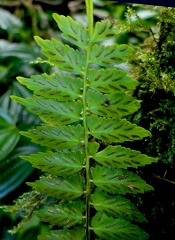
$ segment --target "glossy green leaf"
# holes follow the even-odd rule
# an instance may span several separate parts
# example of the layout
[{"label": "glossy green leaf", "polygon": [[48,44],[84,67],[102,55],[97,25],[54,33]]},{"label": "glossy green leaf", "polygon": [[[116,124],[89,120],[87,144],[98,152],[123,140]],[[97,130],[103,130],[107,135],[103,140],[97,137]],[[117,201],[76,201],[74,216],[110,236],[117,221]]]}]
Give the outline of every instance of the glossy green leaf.
[{"label": "glossy green leaf", "polygon": [[0,65],[0,83],[3,82],[4,83],[6,79],[7,82],[8,75],[10,71],[10,67],[8,66],[4,66]]},{"label": "glossy green leaf", "polygon": [[90,129],[90,134],[94,137],[99,139],[107,143],[113,143],[111,142],[117,143],[121,143],[125,141],[130,141],[139,140],[143,138],[144,137],[150,136],[150,133],[146,130],[134,124],[132,124],[125,119],[108,119],[95,116],[91,115],[93,116],[88,117],[88,121],[87,121],[89,129]]},{"label": "glossy green leaf", "polygon": [[79,98],[81,93],[81,89],[83,85],[81,80],[78,78],[74,78],[70,76],[62,75],[55,73],[56,74],[50,76],[46,74],[38,75],[34,76],[34,75],[29,78],[18,77],[17,80],[22,84],[27,86],[30,90],[34,91],[34,94],[37,95],[42,96],[49,99],[54,99],[60,101],[71,101]]},{"label": "glossy green leaf", "polygon": [[103,150],[95,154],[93,157],[96,161],[105,166],[113,168],[123,168],[125,169],[129,167],[136,168],[140,166],[145,166],[146,164],[150,164],[153,162],[157,162],[157,159],[152,157],[150,157],[144,154],[142,154],[138,151],[132,150],[131,149],[120,146],[113,146],[109,145]]},{"label": "glossy green leaf", "polygon": [[129,193],[132,194],[143,193],[147,191],[153,190],[153,188],[149,185],[136,174],[133,173],[129,171],[120,169],[113,169],[100,166],[95,166],[97,167],[92,168],[92,176],[93,182],[96,186],[105,191],[114,194],[125,194]]},{"label": "glossy green leaf", "polygon": [[43,234],[38,236],[38,240],[86,240],[84,228],[77,227],[75,228],[70,230],[66,229],[62,230],[52,230],[48,233],[43,233]]},{"label": "glossy green leaf", "polygon": [[41,152],[37,154],[32,154],[29,156],[22,156],[22,159],[29,161],[34,167],[40,169],[45,172],[47,172],[55,176],[67,176],[72,175],[76,173],[82,169],[83,162],[84,158],[84,153],[83,153],[79,151],[73,152],[74,151],[64,152],[59,151],[59,152],[52,153],[54,152],[43,153]]},{"label": "glossy green leaf", "polygon": [[63,226],[70,227],[74,226],[77,224],[81,224],[83,220],[84,204],[84,202],[78,200],[75,202],[60,204],[55,204],[52,206],[47,206],[40,210],[36,211],[35,210],[35,214],[42,220],[40,221],[49,222],[52,226],[56,225],[59,226]]},{"label": "glossy green leaf", "polygon": [[[19,83],[16,81],[14,82],[13,82],[9,89],[0,97],[0,104],[3,109],[7,112],[8,112],[11,117],[12,118],[14,123],[18,123],[19,125],[19,120],[20,120],[23,108],[23,107],[16,102],[11,99],[10,96],[12,95],[21,96],[19,97],[24,97],[31,96],[31,92]],[[26,114],[27,116],[27,113]]]},{"label": "glossy green leaf", "polygon": [[103,239],[118,240],[141,240],[148,239],[148,234],[147,234],[137,226],[133,224],[132,224],[128,221],[127,221],[122,218],[115,218],[109,217],[103,213],[98,213],[93,217],[92,222],[92,229],[97,235]]},{"label": "glossy green leaf", "polygon": [[50,63],[56,65],[60,70],[69,71],[77,74],[81,74],[82,72],[83,67],[85,67],[85,65],[86,55],[85,55],[78,50],[76,50],[67,45],[65,45],[53,38],[50,40],[44,40],[37,36],[35,39],[37,43],[42,49],[43,54],[48,57]]},{"label": "glossy green leaf", "polygon": [[116,64],[120,64],[126,61],[129,56],[133,53],[133,49],[127,45],[123,44],[123,45],[114,44],[112,45],[107,45],[109,46],[101,45],[94,45],[92,48],[92,50],[90,58],[90,63],[95,64],[99,66],[108,67],[112,66]]},{"label": "glossy green leaf", "polygon": [[33,61],[39,56],[39,52],[37,48],[35,48],[32,46],[27,45],[22,43],[15,43],[9,42],[5,40],[0,40],[0,59],[9,58],[9,57],[21,60],[22,62],[27,64],[31,61]]},{"label": "glossy green leaf", "polygon": [[10,31],[14,32],[16,30],[21,28],[22,26],[22,21],[13,14],[6,10],[2,8],[0,8],[0,17],[1,15],[0,28],[2,29],[10,32]]},{"label": "glossy green leaf", "polygon": [[91,195],[92,204],[95,209],[100,212],[103,212],[109,216],[121,218],[124,216],[125,216],[125,218],[131,221],[141,222],[146,221],[145,217],[140,213],[133,203],[132,203],[127,199],[119,195],[115,196],[110,195],[102,191],[97,190],[96,192]]},{"label": "glossy green leaf", "polygon": [[33,170],[31,164],[19,158],[20,153],[21,154],[26,154],[26,155],[32,152],[35,152],[39,149],[35,146],[25,146],[21,147],[16,147],[7,157],[2,160],[4,161],[0,161],[0,199],[4,197],[9,193],[14,190],[31,174]]},{"label": "glossy green leaf", "polygon": [[90,69],[88,72],[88,79],[90,87],[91,88],[103,93],[124,93],[126,92],[135,90],[138,84],[138,82],[134,80],[130,77],[126,75],[126,73],[120,70],[116,69],[103,69],[103,68],[98,70],[94,69]]},{"label": "glossy green leaf", "polygon": [[25,106],[29,112],[33,113],[37,115],[45,122],[52,123],[52,125],[65,125],[79,121],[81,118],[80,114],[82,111],[82,104],[80,101],[74,102],[59,102],[53,99],[49,99],[49,100],[42,97],[39,97],[35,96],[32,98],[25,98],[25,99],[15,96],[10,97],[17,102]]},{"label": "glossy green leaf", "polygon": [[140,106],[139,102],[132,97],[131,96],[127,96],[124,94],[104,94],[91,90],[90,89],[87,93],[87,97],[88,109],[91,113],[104,117],[119,118],[132,114],[137,111]]},{"label": "glossy green leaf", "polygon": [[79,198],[83,193],[84,192],[83,187],[84,183],[84,179],[82,176],[78,175],[74,175],[74,176],[62,178],[61,178],[41,177],[41,179],[34,182],[27,183],[28,185],[33,187],[37,189],[36,190],[47,195],[47,196],[54,197],[58,199],[74,200],[75,199]]},{"label": "glossy green leaf", "polygon": [[14,124],[13,120],[9,114],[2,108],[0,108],[0,129],[2,129],[6,127],[10,127],[9,126]]},{"label": "glossy green leaf", "polygon": [[18,142],[20,137],[19,132],[19,131],[15,125],[12,119],[8,113],[6,113],[1,107],[0,112],[0,160],[3,160],[14,148]]},{"label": "glossy green leaf", "polygon": [[53,17],[58,25],[58,26],[63,33],[62,35],[70,42],[76,46],[77,46],[83,49],[86,49],[88,44],[89,38],[88,32],[84,25],[81,24],[71,18],[70,16],[66,17],[62,15],[59,15],[55,13],[54,12]]},{"label": "glossy green leaf", "polygon": [[42,126],[38,127],[35,129],[30,130],[27,132],[21,132],[21,134],[33,140],[31,141],[41,145],[42,146],[46,146],[51,148],[52,149],[62,149],[71,148],[76,146],[80,146],[83,142],[83,127],[80,125],[74,126],[68,125],[70,126],[54,126],[56,127],[50,126]]}]

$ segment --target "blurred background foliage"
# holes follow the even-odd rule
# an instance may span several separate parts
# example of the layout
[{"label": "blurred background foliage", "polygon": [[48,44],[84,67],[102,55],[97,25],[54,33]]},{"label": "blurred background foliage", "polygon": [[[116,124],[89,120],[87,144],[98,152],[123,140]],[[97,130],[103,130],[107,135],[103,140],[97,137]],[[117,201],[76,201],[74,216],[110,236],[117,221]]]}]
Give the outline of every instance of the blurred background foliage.
[{"label": "blurred background foliage", "polygon": [[[160,158],[159,162],[137,170],[144,179],[154,187],[155,191],[138,197],[136,201],[149,222],[143,227],[150,235],[150,239],[162,240],[171,239],[174,234],[175,220],[175,168],[174,164],[175,150],[175,70],[175,9],[142,5],[119,4],[115,1],[99,0],[94,0],[95,7],[94,11],[95,21],[108,18],[115,24],[119,33],[116,42],[129,44],[135,48],[135,54],[129,63],[121,66],[122,69],[128,71],[140,84],[134,94],[138,99],[142,100],[141,109],[129,119],[151,131],[152,137],[140,142],[133,143],[127,145],[146,154]],[[12,204],[20,195],[29,190],[25,183],[38,177],[39,171],[33,169],[29,163],[22,160],[18,156],[40,151],[41,148],[19,135],[19,131],[31,128],[39,123],[39,118],[29,113],[21,106],[11,100],[9,95],[15,95],[24,97],[30,96],[31,92],[17,82],[15,77],[20,76],[28,77],[33,74],[50,73],[56,70],[46,64],[41,64],[35,60],[42,57],[40,50],[33,40],[33,36],[37,35],[43,38],[60,37],[60,33],[52,17],[53,12],[71,16],[78,21],[86,25],[85,5],[83,0],[0,0],[0,14],[1,18],[0,25],[0,205]],[[36,240],[38,234],[47,230],[47,226],[40,223],[36,217],[32,217],[16,235],[10,235],[7,231],[19,222],[19,217],[8,214],[0,210],[0,240]]]}]

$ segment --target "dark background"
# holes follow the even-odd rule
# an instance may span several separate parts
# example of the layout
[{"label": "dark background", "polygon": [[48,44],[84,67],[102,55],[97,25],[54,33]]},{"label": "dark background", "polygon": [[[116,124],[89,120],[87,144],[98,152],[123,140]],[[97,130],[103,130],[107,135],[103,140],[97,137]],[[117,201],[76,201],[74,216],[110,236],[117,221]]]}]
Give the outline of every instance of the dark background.
[{"label": "dark background", "polygon": [[168,1],[164,0],[132,0],[126,1],[128,0],[124,1],[126,0],[118,0],[117,2],[132,3],[144,4],[151,5],[165,6],[170,7],[175,7],[175,1],[173,0],[166,0]]}]

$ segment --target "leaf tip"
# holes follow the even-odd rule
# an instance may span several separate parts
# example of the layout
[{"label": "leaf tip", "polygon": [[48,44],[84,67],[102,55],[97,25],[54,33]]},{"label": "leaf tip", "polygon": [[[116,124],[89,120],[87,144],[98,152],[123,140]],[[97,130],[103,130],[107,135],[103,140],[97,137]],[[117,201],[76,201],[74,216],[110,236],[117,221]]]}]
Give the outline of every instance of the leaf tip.
[{"label": "leaf tip", "polygon": [[59,14],[55,13],[53,13],[52,16],[54,19],[55,21],[59,16]]},{"label": "leaf tip", "polygon": [[19,76],[19,77],[16,78],[18,82],[22,83],[24,80],[24,78]]},{"label": "leaf tip", "polygon": [[10,96],[11,99],[16,102],[22,105],[24,105],[25,101],[26,100],[22,98],[17,96],[11,95],[13,96]]},{"label": "leaf tip", "polygon": [[39,46],[43,41],[44,41],[41,37],[37,36],[34,36],[34,39]]}]

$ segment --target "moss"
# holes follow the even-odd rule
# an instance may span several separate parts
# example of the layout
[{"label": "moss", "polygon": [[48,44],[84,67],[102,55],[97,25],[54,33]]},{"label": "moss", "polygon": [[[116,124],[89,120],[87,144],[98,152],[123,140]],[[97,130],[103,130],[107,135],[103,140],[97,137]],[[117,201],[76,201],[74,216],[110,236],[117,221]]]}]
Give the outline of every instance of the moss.
[{"label": "moss", "polygon": [[[154,9],[157,13],[158,23],[154,30],[155,34],[150,28],[150,37],[146,39],[140,47],[139,51],[137,51],[134,57],[132,62],[133,66],[132,71],[134,76],[140,83],[144,85],[148,85],[149,91],[155,92],[157,88],[158,89],[162,89],[167,92],[171,92],[175,93],[175,33],[174,35],[175,29],[175,9],[172,8],[156,7]],[[139,29],[143,31],[148,28],[142,24],[142,28]]]}]

